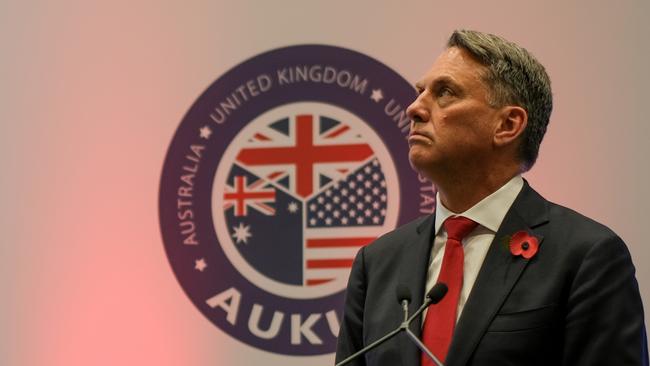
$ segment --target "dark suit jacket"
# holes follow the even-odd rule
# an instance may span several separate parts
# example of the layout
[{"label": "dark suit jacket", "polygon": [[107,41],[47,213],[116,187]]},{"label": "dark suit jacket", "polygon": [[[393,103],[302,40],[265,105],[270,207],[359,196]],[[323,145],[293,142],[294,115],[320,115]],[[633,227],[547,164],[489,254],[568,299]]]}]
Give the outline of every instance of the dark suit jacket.
[{"label": "dark suit jacket", "polygon": [[[620,238],[609,229],[571,210],[546,201],[526,183],[505,217],[488,252],[457,325],[445,364],[449,366],[473,365],[488,366],[527,365],[616,366],[649,364],[642,306],[634,269],[628,250]],[[399,282],[408,285],[413,295],[409,313],[414,312],[422,302],[433,234],[434,215],[411,222],[378,239],[358,253],[350,275],[336,356],[338,362],[397,327],[402,320],[402,312],[396,298],[395,288]],[[403,332],[357,360],[353,365],[419,366],[420,353]],[[530,260],[513,256],[507,246],[507,237],[522,229],[539,238],[540,244],[537,254]],[[416,319],[410,328],[420,336],[421,319]]]}]

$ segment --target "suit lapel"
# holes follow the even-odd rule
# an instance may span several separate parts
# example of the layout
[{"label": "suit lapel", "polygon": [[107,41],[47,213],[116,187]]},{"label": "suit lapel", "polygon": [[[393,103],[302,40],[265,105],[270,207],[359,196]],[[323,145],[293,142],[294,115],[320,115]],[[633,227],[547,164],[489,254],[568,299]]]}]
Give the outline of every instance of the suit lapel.
[{"label": "suit lapel", "polygon": [[505,217],[490,247],[456,327],[445,365],[450,366],[464,366],[467,362],[491,322],[520,276],[529,261],[519,257],[514,257],[507,246],[507,237],[521,230],[529,231],[539,238],[540,244],[543,238],[539,233],[535,233],[534,228],[548,221],[547,214],[546,201],[533,190],[526,182],[522,190]]},{"label": "suit lapel", "polygon": [[[400,271],[399,282],[405,285],[411,290],[412,300],[409,306],[409,314],[413,314],[421,305],[423,301],[427,270],[429,265],[430,253],[433,240],[433,235],[435,215],[429,215],[416,229],[416,239],[412,242],[407,244],[404,250],[402,259],[399,265]],[[420,365],[420,351],[405,333],[398,335],[401,356],[402,354],[403,366]],[[421,317],[414,320],[411,324],[410,328],[419,338],[421,333]]]}]

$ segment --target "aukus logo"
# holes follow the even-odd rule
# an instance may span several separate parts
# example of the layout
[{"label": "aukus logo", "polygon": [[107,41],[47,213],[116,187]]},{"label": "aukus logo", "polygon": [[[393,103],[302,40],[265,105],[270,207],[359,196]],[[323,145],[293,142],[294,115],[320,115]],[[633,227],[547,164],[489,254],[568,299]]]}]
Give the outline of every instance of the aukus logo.
[{"label": "aukus logo", "polygon": [[352,50],[322,45],[303,45],[278,49],[254,57],[240,64],[215,81],[196,101],[182,121],[170,145],[162,173],[159,202],[161,229],[168,258],[178,280],[192,302],[218,328],[246,344],[275,353],[294,355],[316,355],[334,352],[343,304],[347,277],[357,251],[380,235],[424,213],[432,212],[435,202],[432,187],[409,168],[405,138],[410,124],[404,110],[414,96],[413,88],[399,75],[378,61]]}]

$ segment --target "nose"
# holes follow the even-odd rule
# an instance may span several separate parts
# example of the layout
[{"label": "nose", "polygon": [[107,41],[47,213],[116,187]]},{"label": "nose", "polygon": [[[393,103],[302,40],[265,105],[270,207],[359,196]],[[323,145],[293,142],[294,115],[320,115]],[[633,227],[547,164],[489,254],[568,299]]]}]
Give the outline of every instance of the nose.
[{"label": "nose", "polygon": [[407,115],[410,119],[412,123],[428,122],[430,118],[430,112],[425,101],[426,95],[426,91],[419,95],[409,106],[406,111]]}]

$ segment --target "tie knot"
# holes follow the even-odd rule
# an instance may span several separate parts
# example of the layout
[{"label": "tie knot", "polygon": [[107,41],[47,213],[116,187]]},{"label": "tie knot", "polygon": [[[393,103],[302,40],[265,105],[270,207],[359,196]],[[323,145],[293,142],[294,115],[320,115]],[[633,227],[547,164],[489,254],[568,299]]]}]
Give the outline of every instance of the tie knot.
[{"label": "tie knot", "polygon": [[470,232],[478,225],[477,223],[468,218],[459,216],[450,217],[445,220],[443,224],[447,233],[448,239],[453,239],[459,241],[459,242]]}]

